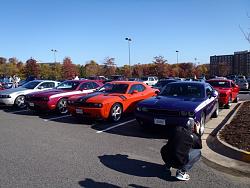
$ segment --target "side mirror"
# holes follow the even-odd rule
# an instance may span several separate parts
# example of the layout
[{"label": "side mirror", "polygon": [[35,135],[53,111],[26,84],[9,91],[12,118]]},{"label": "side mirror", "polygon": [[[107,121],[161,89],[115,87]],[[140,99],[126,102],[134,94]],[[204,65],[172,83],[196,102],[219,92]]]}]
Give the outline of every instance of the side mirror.
[{"label": "side mirror", "polygon": [[87,88],[83,88],[82,91],[85,90],[89,89]]},{"label": "side mirror", "polygon": [[132,94],[137,94],[138,92],[138,90],[133,90]]},{"label": "side mirror", "polygon": [[43,86],[39,86],[38,89],[44,89],[44,87]]},{"label": "side mirror", "polygon": [[157,95],[161,92],[158,90],[156,90],[155,93]]}]

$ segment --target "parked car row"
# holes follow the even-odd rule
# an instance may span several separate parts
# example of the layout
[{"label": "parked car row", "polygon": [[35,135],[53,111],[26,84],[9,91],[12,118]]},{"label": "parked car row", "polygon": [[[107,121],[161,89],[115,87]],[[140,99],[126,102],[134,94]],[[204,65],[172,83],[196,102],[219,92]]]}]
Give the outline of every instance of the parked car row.
[{"label": "parked car row", "polygon": [[200,134],[203,134],[206,122],[212,117],[217,117],[219,112],[219,106],[223,107],[230,108],[231,102],[238,102],[239,86],[231,80],[221,79],[211,79],[206,82],[192,81],[184,81],[173,79],[160,80],[153,88],[145,83],[137,81],[112,81],[104,84],[98,81],[92,80],[67,80],[61,83],[49,80],[34,80],[27,83],[20,87],[6,90],[0,91],[0,104],[9,105],[14,105],[23,109],[26,105],[30,109],[38,112],[43,111],[56,111],[62,114],[69,113],[76,117],[81,117],[95,119],[110,120],[114,122],[119,122],[124,113],[133,112],[138,122],[141,126],[146,128],[154,126],[160,126],[171,127],[171,125],[201,124]]}]

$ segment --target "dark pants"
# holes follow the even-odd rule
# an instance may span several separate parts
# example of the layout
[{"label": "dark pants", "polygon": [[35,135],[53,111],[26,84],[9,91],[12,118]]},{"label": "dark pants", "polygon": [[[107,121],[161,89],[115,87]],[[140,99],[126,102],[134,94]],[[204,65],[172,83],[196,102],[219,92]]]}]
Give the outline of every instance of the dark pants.
[{"label": "dark pants", "polygon": [[183,171],[188,171],[193,167],[194,163],[195,163],[199,160],[201,156],[201,152],[200,149],[191,149],[189,153],[189,158],[188,163],[181,168]]}]

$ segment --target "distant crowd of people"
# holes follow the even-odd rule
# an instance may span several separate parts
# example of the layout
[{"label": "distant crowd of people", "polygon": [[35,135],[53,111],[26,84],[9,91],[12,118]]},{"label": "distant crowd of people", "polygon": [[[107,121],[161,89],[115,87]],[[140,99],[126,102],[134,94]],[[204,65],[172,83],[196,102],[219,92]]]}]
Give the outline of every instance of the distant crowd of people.
[{"label": "distant crowd of people", "polygon": [[14,88],[18,87],[20,80],[21,80],[19,76],[18,78],[18,76],[14,74],[15,75],[7,77],[5,76],[1,76],[1,79],[3,83],[8,83],[8,84],[12,83],[12,88]]}]

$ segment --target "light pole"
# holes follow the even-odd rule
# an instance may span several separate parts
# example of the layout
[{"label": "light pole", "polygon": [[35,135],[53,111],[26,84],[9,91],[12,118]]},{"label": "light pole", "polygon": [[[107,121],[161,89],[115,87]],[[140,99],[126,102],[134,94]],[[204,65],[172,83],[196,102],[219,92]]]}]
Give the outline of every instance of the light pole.
[{"label": "light pole", "polygon": [[129,65],[129,76],[131,76],[131,68],[130,55],[130,44],[132,40],[133,39],[127,37],[124,39],[128,41],[128,51]]},{"label": "light pole", "polygon": [[52,53],[53,51],[54,57],[54,61],[56,64],[56,52],[59,52],[55,49],[51,49]]},{"label": "light pole", "polygon": [[178,55],[179,51],[177,50],[176,49],[177,57],[177,65],[178,63]]}]

